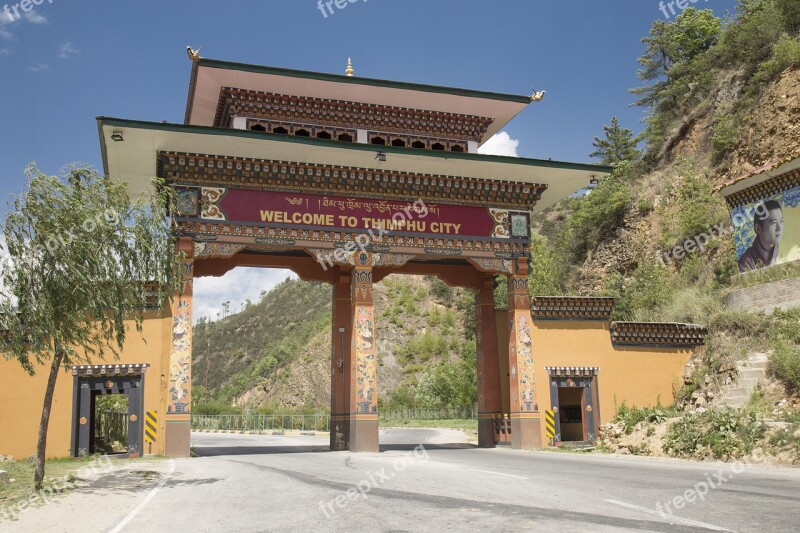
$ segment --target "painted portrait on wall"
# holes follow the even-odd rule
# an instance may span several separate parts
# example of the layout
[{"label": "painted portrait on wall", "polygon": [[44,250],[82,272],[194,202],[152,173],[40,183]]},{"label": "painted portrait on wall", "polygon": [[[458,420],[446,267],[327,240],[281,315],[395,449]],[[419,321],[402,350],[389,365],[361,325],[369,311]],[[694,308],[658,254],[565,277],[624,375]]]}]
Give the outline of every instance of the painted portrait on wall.
[{"label": "painted portrait on wall", "polygon": [[734,235],[739,271],[744,272],[800,260],[800,186],[761,201],[735,208],[732,212],[735,231]]}]

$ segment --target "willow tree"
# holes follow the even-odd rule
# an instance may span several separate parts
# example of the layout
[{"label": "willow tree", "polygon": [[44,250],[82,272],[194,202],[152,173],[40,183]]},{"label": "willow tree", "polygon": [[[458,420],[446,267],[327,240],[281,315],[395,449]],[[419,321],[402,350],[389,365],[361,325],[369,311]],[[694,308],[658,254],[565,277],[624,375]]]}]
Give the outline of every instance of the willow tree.
[{"label": "willow tree", "polygon": [[26,169],[26,189],[13,201],[13,208],[3,224],[5,250],[0,281],[0,329],[4,330],[4,341],[0,343],[0,352],[5,359],[16,359],[30,375],[41,370],[49,372],[43,403],[37,445],[35,480],[37,487],[43,486],[47,433],[55,385],[61,369],[69,365],[100,362],[110,356],[117,358],[131,328],[141,334],[145,309],[153,305],[162,308],[179,283],[176,251],[166,207],[172,205],[170,190],[156,179],[148,193],[134,199],[128,195],[126,185],[97,174],[93,169],[83,166],[69,168],[61,177],[45,175],[32,164]]}]

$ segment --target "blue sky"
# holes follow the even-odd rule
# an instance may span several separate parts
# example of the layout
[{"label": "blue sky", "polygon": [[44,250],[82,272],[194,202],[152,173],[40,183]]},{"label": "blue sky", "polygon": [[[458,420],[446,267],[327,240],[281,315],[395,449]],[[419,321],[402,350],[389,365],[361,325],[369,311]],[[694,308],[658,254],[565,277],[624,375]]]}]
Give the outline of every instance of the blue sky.
[{"label": "blue sky", "polygon": [[[352,56],[357,76],[362,76],[513,93],[528,94],[532,88],[548,90],[545,100],[529,107],[505,129],[519,156],[588,162],[592,139],[615,114],[625,127],[640,130],[643,109],[629,107],[634,99],[627,90],[638,85],[636,59],[644,49],[640,42],[655,19],[664,18],[657,0],[357,0],[323,17],[316,0],[148,1],[47,0],[15,23],[0,12],[0,185],[1,213],[6,213],[8,195],[22,191],[24,166],[35,160],[45,172],[56,173],[66,163],[81,161],[101,167],[95,116],[101,115],[159,121],[182,122],[190,72],[185,46],[201,47],[203,57],[342,74],[348,57]],[[256,299],[263,285],[285,278],[285,271],[231,281],[218,280],[207,285],[202,314],[214,314],[217,306],[212,302],[231,294],[231,300]],[[719,16],[734,8],[735,0],[697,0],[696,6],[711,9]],[[19,0],[0,0],[11,9]],[[257,286],[244,291],[231,288]]]}]

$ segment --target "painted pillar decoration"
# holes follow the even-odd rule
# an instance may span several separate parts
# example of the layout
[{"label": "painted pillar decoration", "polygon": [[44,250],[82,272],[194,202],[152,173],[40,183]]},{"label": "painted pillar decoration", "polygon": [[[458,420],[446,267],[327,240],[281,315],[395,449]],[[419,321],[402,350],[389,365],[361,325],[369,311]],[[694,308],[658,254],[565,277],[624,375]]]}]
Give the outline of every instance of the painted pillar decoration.
[{"label": "painted pillar decoration", "polygon": [[194,258],[194,242],[189,238],[182,237],[177,241],[178,252],[184,254],[181,263],[181,274],[183,278],[183,287],[181,293],[175,296],[172,303],[172,338],[169,365],[169,382],[166,427],[166,452],[168,456],[189,457],[189,449],[191,401],[192,323],[193,266]]},{"label": "painted pillar decoration", "polygon": [[535,367],[533,357],[531,303],[528,286],[529,258],[524,256],[514,261],[513,271],[508,280],[509,357],[509,371],[510,415],[512,426],[512,447],[518,449],[541,449],[542,439],[540,428],[541,416],[535,393]]},{"label": "painted pillar decoration", "polygon": [[353,312],[352,316],[353,322],[351,348],[352,374],[350,404],[351,413],[350,450],[357,452],[363,451],[378,452],[378,394],[377,361],[372,280],[372,253],[363,251],[356,254],[351,283]]},{"label": "painted pillar decoration", "polygon": [[478,431],[479,447],[486,448],[493,448],[496,444],[495,439],[494,418],[502,416],[502,405],[496,323],[496,311],[494,299],[494,276],[490,275],[485,278],[481,290],[476,293],[476,320],[477,366],[479,427]]}]

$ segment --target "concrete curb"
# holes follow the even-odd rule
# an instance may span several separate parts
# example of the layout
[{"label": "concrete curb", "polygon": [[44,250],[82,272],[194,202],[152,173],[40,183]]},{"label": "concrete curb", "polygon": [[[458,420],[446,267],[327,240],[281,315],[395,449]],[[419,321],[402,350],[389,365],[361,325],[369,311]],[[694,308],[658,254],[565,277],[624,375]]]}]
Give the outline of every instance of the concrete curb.
[{"label": "concrete curb", "polygon": [[192,429],[191,431],[195,433],[226,434],[256,435],[269,436],[304,436],[327,437],[331,436],[329,432],[316,432],[310,431],[288,430],[281,431],[279,430],[269,430],[259,431],[229,430],[204,429]]}]

